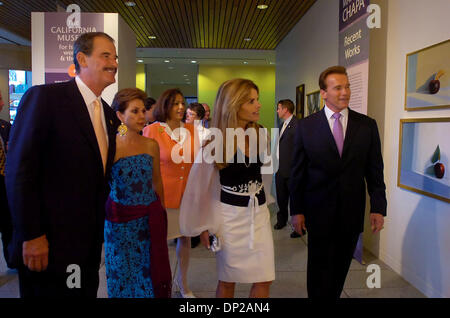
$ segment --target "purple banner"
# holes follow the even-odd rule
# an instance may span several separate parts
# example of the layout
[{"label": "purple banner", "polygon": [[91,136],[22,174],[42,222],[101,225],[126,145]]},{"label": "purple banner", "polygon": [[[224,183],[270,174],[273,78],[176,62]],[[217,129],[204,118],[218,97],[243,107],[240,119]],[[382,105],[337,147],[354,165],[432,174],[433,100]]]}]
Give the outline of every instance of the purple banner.
[{"label": "purple banner", "polygon": [[67,18],[73,13],[59,12],[46,12],[45,17],[45,83],[51,83],[69,80],[70,78],[75,76],[75,69],[73,63],[73,44],[81,34],[89,32],[96,32],[103,31],[104,27],[104,20],[103,13],[80,13],[80,27],[76,28],[71,28],[67,26]]},{"label": "purple banner", "polygon": [[339,20],[339,29],[340,31],[345,28],[356,20],[360,17],[367,13],[367,8],[370,3],[370,0],[339,0],[339,4],[340,8],[339,11],[340,15]]}]

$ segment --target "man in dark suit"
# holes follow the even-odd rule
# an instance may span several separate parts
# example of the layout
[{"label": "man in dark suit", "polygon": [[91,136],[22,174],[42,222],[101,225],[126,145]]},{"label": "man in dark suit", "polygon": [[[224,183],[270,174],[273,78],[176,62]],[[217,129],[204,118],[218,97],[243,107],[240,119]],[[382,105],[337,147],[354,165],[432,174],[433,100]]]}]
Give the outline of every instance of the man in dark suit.
[{"label": "man in dark suit", "polygon": [[[293,103],[290,99],[279,100],[277,107],[277,113],[280,119],[284,121],[280,132],[278,144],[279,162],[279,167],[275,176],[276,186],[277,202],[279,209],[277,216],[277,222],[274,226],[274,230],[278,230],[283,228],[286,226],[288,219],[289,191],[289,179],[291,171],[292,151],[294,142],[295,130],[298,120],[293,114],[295,108]],[[291,234],[292,239],[301,235],[294,231]]]},{"label": "man in dark suit", "polygon": [[298,122],[293,153],[294,160],[291,178],[291,208],[292,222],[296,230],[308,230],[308,253],[307,286],[309,298],[338,299],[342,291],[359,235],[363,231],[366,191],[366,182],[370,199],[370,219],[373,233],[377,233],[382,229],[386,212],[386,201],[380,140],[376,122],[367,116],[354,112],[348,108],[350,97],[350,84],[344,67],[336,66],[327,69],[321,73],[319,80],[320,91],[325,103],[324,109]]},{"label": "man in dark suit", "polygon": [[[2,239],[3,247],[3,253],[8,266],[8,267],[12,267],[9,263],[8,249],[7,247],[11,239],[12,233],[12,227],[11,218],[8,205],[5,184],[5,168],[7,147],[8,143],[11,124],[4,120],[0,119],[0,231]],[[0,91],[0,112],[2,111],[4,104],[1,93]]]},{"label": "man in dark suit", "polygon": [[11,133],[6,170],[6,186],[13,223],[13,238],[10,251],[10,258],[19,271],[19,281],[21,297],[96,297],[99,281],[99,270],[103,238],[104,208],[108,192],[107,176],[113,162],[115,151],[115,135],[118,124],[116,114],[100,97],[103,90],[115,81],[118,64],[114,40],[104,32],[82,34],[74,44],[74,60],[77,73],[76,79],[61,83],[36,86],[29,89],[22,98]]}]

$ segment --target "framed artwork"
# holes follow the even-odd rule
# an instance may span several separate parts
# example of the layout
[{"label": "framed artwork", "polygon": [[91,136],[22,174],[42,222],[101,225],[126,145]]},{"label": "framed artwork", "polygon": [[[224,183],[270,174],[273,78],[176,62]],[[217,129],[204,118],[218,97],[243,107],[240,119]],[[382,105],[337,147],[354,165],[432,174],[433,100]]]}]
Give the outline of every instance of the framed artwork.
[{"label": "framed artwork", "polygon": [[402,188],[406,189],[450,203],[450,177],[449,173],[450,153],[450,138],[447,137],[450,130],[450,117],[447,118],[400,119],[399,159],[398,166],[398,178],[397,185]]},{"label": "framed artwork", "polygon": [[304,115],[305,103],[305,84],[302,84],[296,87],[296,110],[295,114],[298,119],[302,119]]},{"label": "framed artwork", "polygon": [[316,112],[320,111],[323,107],[323,100],[320,94],[320,90],[316,91],[306,94],[307,106],[305,109],[304,117],[306,117]]},{"label": "framed artwork", "polygon": [[421,110],[441,108],[450,108],[450,40],[445,41],[406,55],[406,61],[405,105],[405,110],[411,111],[414,110]]}]

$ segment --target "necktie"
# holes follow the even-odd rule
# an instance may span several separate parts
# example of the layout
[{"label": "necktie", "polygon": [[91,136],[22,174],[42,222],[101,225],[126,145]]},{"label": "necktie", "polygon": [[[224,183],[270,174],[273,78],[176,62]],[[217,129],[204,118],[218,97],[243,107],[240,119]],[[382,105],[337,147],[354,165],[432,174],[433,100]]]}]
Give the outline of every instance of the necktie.
[{"label": "necktie", "polygon": [[282,129],[280,133],[280,139],[282,135],[283,134],[285,129],[286,129],[287,124],[286,120],[283,124]]},{"label": "necktie", "polygon": [[0,140],[0,175],[5,176],[5,168],[6,158],[6,154],[3,147],[3,144]]},{"label": "necktie", "polygon": [[339,153],[339,154],[342,158],[343,143],[344,143],[343,129],[342,125],[339,119],[342,115],[339,113],[335,113],[331,116],[335,119],[333,127],[333,134]]},{"label": "necktie", "polygon": [[93,125],[96,136],[100,151],[102,159],[104,171],[104,173],[106,168],[107,152],[108,151],[106,135],[104,129],[101,116],[101,107],[99,102],[97,99],[92,103],[94,104],[93,121]]}]

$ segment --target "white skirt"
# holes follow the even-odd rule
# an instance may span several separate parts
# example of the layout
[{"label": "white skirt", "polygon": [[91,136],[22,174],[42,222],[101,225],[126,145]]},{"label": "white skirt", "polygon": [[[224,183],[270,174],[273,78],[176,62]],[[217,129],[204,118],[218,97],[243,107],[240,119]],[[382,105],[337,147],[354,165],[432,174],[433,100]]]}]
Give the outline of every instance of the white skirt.
[{"label": "white skirt", "polygon": [[178,209],[174,209],[168,208],[166,209],[167,213],[168,228],[167,235],[167,240],[169,240],[177,238],[182,236],[180,232],[180,225],[179,221],[180,215],[180,210]]},{"label": "white skirt", "polygon": [[256,208],[254,223],[254,237],[253,250],[249,247],[250,239],[251,217],[250,208],[246,207],[241,207],[220,203],[220,210],[222,221],[218,235],[222,249],[216,253],[216,262],[218,277],[220,281],[228,282],[247,283],[266,282],[273,281],[275,277],[274,250],[272,232],[270,222],[270,213],[265,203]]}]

